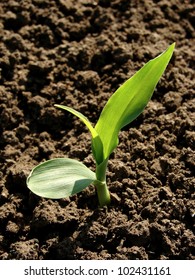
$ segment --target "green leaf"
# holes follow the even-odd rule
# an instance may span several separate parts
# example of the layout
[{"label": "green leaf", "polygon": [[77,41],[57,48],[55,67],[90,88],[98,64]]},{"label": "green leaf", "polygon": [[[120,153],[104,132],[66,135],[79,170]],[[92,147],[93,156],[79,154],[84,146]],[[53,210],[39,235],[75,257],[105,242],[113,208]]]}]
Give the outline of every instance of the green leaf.
[{"label": "green leaf", "polygon": [[70,107],[62,105],[58,105],[57,104],[53,105],[55,106],[62,109],[67,111],[73,114],[82,120],[85,125],[87,126],[90,131],[93,138],[94,138],[98,135],[96,131],[86,116],[85,116],[81,113],[74,109]]},{"label": "green leaf", "polygon": [[133,121],[143,110],[149,101],[158,82],[166,68],[170,60],[174,50],[175,42],[164,52],[160,55],[154,59],[145,64],[140,70],[123,84],[110,98],[106,104],[95,127],[95,129],[99,136],[102,142],[103,146],[103,154],[102,158],[104,159],[108,158],[118,143],[118,134],[121,129],[126,125]]},{"label": "green leaf", "polygon": [[71,195],[75,194],[81,191],[89,185],[96,180],[96,176],[94,172],[93,172],[83,164],[76,160],[71,159],[67,158],[57,158],[55,159],[49,160],[35,167],[32,171],[27,179],[27,185],[30,190],[34,193],[38,195],[43,197],[56,199],[61,198],[67,197]]},{"label": "green leaf", "polygon": [[102,162],[103,160],[102,155],[103,157],[103,146],[100,138],[97,132],[88,119],[88,118],[81,113],[74,109],[70,107],[62,105],[59,105],[55,104],[55,106],[59,108],[67,111],[73,114],[79,118],[87,127],[91,133],[92,137],[92,149],[94,157],[97,163],[98,162]]}]

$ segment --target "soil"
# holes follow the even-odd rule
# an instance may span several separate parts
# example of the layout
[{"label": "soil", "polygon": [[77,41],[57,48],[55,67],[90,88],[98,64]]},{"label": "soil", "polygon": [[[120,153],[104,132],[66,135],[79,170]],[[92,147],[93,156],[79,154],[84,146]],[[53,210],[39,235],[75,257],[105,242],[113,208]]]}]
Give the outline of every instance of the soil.
[{"label": "soil", "polygon": [[[143,260],[160,259],[181,259],[188,260],[195,259],[195,180],[194,174],[195,156],[195,142],[194,63],[195,39],[194,41],[195,5],[191,0],[142,0],[138,1],[110,0],[43,0],[6,1],[0,2],[0,188],[0,259],[87,259],[139,259]],[[86,115],[95,124],[103,107],[113,92],[148,60],[155,57],[175,41],[176,49],[167,70],[160,81],[148,106],[138,118],[119,133],[120,143],[110,158],[108,168],[107,179],[112,198],[111,206],[99,208],[96,194],[93,185],[73,197],[57,200],[43,199],[31,193],[26,186],[26,179],[31,169],[39,163],[55,157],[68,157],[80,160],[93,170],[95,166],[91,151],[90,136],[83,124],[75,117],[54,107],[55,103],[71,106]]]}]

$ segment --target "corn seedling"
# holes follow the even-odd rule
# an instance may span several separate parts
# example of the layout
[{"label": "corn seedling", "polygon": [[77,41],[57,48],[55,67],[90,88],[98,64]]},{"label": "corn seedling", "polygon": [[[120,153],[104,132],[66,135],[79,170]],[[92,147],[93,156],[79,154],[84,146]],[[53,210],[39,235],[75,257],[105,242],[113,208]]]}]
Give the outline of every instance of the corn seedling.
[{"label": "corn seedling", "polygon": [[165,70],[173,54],[175,43],[173,43],[166,51],[148,62],[137,72],[122,85],[117,90],[110,98],[103,109],[95,126],[93,126],[86,116],[71,108],[63,105],[55,105],[56,107],[67,111],[78,117],[87,127],[91,133],[92,151],[96,166],[95,173],[82,163],[74,159],[64,158],[57,158],[49,160],[40,164],[33,169],[27,179],[27,186],[32,192],[42,197],[58,199],[73,195],[81,191],[92,183],[96,188],[100,207],[110,204],[110,194],[106,182],[106,173],[109,156],[118,145],[118,135],[121,129],[130,123],[141,114],[151,97],[158,82]]}]

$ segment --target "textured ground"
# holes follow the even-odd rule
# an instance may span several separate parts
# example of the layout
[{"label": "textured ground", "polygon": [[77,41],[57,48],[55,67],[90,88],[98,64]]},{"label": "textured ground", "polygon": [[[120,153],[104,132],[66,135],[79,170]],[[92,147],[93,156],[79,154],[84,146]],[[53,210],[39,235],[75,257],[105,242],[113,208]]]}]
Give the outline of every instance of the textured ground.
[{"label": "textured ground", "polygon": [[[108,0],[91,1],[87,0],[34,0],[14,1],[0,1],[0,247],[0,259],[195,259],[195,180],[194,176],[195,148],[194,58],[195,44],[194,36],[195,8],[193,1],[169,0],[142,0],[138,1]],[[93,186],[68,199],[54,200],[42,199],[30,193],[26,186],[26,178],[33,167],[40,162],[56,157],[69,157],[78,159],[94,169],[94,162],[91,154],[90,135],[82,123],[71,115],[53,107],[55,103],[71,106],[83,113],[95,124],[106,101],[122,82],[128,78],[146,62],[163,51],[175,40],[177,46],[174,55],[150,102],[142,115],[120,133],[120,144],[110,159],[108,169],[108,185],[114,197],[109,208],[98,208],[97,199]]]}]

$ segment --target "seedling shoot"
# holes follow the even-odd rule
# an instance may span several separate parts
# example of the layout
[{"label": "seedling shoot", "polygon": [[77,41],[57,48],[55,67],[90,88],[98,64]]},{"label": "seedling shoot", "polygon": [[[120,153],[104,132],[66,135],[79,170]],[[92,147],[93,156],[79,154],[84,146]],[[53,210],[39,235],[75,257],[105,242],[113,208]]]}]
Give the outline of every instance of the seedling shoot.
[{"label": "seedling shoot", "polygon": [[67,106],[61,105],[55,105],[56,107],[70,112],[79,118],[87,127],[91,134],[92,151],[96,166],[95,173],[82,163],[74,159],[64,158],[57,158],[46,161],[40,164],[33,169],[27,179],[27,185],[30,190],[37,195],[47,198],[56,199],[64,198],[76,194],[92,184],[96,187],[100,207],[110,204],[110,195],[106,181],[106,173],[108,161],[111,154],[118,144],[118,135],[121,129],[130,123],[140,115],[151,98],[155,88],[166,68],[173,54],[175,43],[172,43],[166,51],[148,62],[137,72],[122,85],[115,92],[106,103],[95,126],[93,126],[86,116],[75,110]]}]

